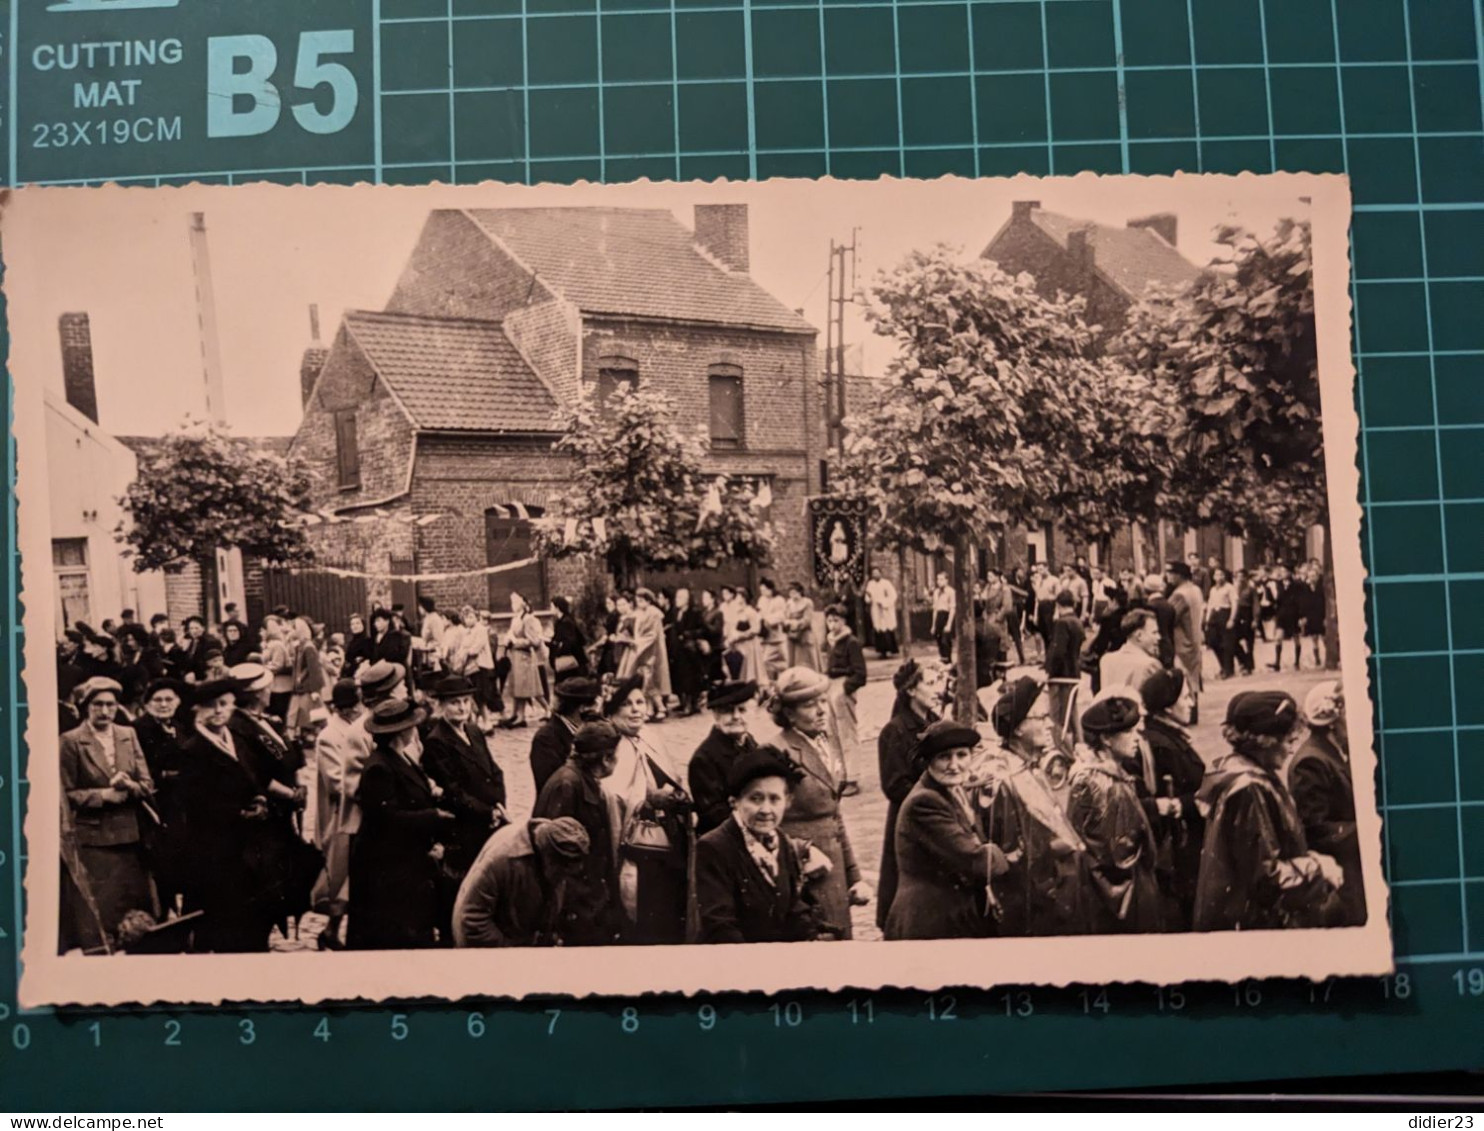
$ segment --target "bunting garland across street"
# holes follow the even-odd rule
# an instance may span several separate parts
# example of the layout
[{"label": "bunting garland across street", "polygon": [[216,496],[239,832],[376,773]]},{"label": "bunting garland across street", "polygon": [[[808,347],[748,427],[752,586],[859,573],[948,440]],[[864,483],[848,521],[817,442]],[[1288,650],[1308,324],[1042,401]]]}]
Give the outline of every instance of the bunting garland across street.
[{"label": "bunting garland across street", "polygon": [[[515,561],[471,570],[406,574],[375,571],[362,571],[326,565],[315,565],[312,572],[330,574],[338,577],[397,582],[432,582],[490,575],[519,569],[535,563],[538,559],[533,556]],[[293,573],[298,571],[290,569],[281,572]]]}]

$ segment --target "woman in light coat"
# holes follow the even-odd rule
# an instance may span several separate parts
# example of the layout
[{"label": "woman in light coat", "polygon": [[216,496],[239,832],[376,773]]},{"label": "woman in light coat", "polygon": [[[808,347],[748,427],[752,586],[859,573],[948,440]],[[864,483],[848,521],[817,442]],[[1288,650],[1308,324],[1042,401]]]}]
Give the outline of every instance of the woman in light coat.
[{"label": "woman in light coat", "polygon": [[506,689],[512,702],[511,714],[504,725],[511,727],[525,727],[529,710],[535,707],[538,721],[544,717],[545,694],[541,672],[545,662],[546,644],[542,625],[520,592],[512,592],[510,596],[512,615],[507,644],[507,654],[511,667]]}]

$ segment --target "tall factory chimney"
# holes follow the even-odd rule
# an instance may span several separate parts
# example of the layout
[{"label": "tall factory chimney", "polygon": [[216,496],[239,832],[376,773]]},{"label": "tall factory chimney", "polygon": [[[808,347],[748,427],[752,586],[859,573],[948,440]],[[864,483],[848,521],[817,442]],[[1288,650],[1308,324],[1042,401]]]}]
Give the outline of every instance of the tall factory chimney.
[{"label": "tall factory chimney", "polygon": [[214,291],[204,213],[192,213],[190,232],[193,268],[195,277],[205,392],[207,418],[216,423],[225,422],[225,401],[219,338]]}]

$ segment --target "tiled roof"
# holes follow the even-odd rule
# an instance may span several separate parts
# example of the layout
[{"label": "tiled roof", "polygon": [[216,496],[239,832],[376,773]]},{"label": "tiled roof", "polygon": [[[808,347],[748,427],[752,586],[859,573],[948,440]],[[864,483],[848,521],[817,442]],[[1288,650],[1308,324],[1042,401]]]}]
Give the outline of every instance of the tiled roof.
[{"label": "tiled roof", "polygon": [[1077,228],[1089,227],[1095,266],[1126,294],[1136,298],[1151,285],[1180,288],[1192,282],[1200,273],[1199,269],[1162,238],[1147,228],[1118,227],[1088,222],[1056,213],[1035,209],[1030,214],[1032,221],[1065,248],[1068,242],[1068,233]]},{"label": "tiled roof", "polygon": [[554,397],[504,335],[499,324],[358,311],[345,314],[347,329],[418,428],[502,432],[551,432],[557,407]]},{"label": "tiled roof", "polygon": [[742,272],[729,270],[696,246],[693,233],[666,209],[590,208],[469,209],[468,215],[536,274],[539,280],[585,312],[649,317],[814,333],[816,329]]},{"label": "tiled roof", "polygon": [[[287,455],[293,436],[238,436],[229,433],[233,439],[248,446],[256,452],[277,456]],[[140,456],[156,451],[165,438],[159,436],[120,435],[114,438]]]}]

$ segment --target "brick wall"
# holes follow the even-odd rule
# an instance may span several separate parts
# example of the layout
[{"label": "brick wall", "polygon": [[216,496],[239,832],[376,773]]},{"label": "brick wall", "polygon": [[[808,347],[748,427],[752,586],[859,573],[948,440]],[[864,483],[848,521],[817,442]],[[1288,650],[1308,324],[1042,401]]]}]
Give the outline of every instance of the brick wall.
[{"label": "brick wall", "polygon": [[1038,292],[1051,297],[1059,291],[1069,295],[1082,295],[1088,300],[1084,316],[1088,323],[1104,327],[1104,336],[1123,325],[1129,304],[1127,297],[1100,277],[1092,274],[1054,240],[1029,220],[1013,219],[984,254],[1011,276],[1026,272],[1036,279]]},{"label": "brick wall", "polygon": [[[415,561],[414,526],[391,516],[410,514],[406,501],[385,507],[389,517],[314,526],[307,533],[318,564],[338,566],[371,572],[390,573],[394,559]],[[391,581],[384,579],[371,579],[366,582],[368,606],[390,605],[392,601]]]},{"label": "brick wall", "polygon": [[499,321],[507,314],[531,304],[549,301],[553,295],[499,248],[478,225],[460,211],[442,210],[431,212],[415,248],[386,306],[387,312],[420,314],[427,316]]},{"label": "brick wall", "polygon": [[204,615],[204,589],[203,580],[199,566],[193,562],[185,566],[179,573],[165,573],[166,612],[178,634],[183,634],[183,622],[187,616]]},{"label": "brick wall", "polygon": [[[337,336],[289,453],[302,461],[314,477],[311,497],[316,507],[342,507],[383,499],[404,489],[414,434],[411,424],[375,374],[370,363],[344,327]],[[349,408],[356,410],[360,476],[360,488],[348,490],[339,489],[334,411]]]},{"label": "brick wall", "polygon": [[574,401],[578,395],[579,343],[581,316],[573,305],[563,300],[552,300],[531,305],[511,312],[504,318],[503,327],[507,336],[562,402]]}]

